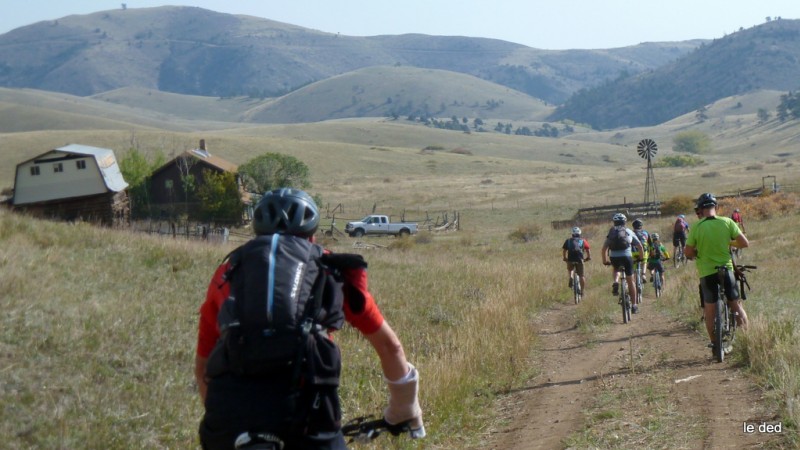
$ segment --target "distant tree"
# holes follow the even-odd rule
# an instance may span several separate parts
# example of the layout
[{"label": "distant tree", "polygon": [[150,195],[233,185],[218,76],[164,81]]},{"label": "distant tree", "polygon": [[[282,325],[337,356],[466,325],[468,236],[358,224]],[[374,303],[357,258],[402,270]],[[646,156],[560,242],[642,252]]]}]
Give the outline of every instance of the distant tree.
[{"label": "distant tree", "polygon": [[244,206],[242,202],[235,173],[227,172],[218,173],[208,170],[203,170],[203,183],[197,188],[197,195],[201,202],[200,212],[202,217],[207,220],[238,223],[241,219]]},{"label": "distant tree", "polygon": [[494,131],[498,132],[502,132],[504,129],[504,124],[500,122],[498,122],[494,129]]},{"label": "distant tree", "polygon": [[151,161],[144,154],[134,147],[132,147],[119,162],[121,172],[125,181],[129,184],[128,193],[131,204],[131,212],[134,217],[143,217],[149,214],[150,201],[149,198],[149,177],[154,171],[165,163],[166,158],[162,152],[155,153]]},{"label": "distant tree", "polygon": [[677,134],[673,139],[673,150],[677,152],[683,152],[697,154],[706,153],[711,150],[711,141],[708,135],[699,130],[690,130]]},{"label": "distant tree", "polygon": [[473,121],[473,125],[475,129],[477,129],[483,125],[485,124],[481,118],[475,118]]},{"label": "distant tree", "polygon": [[697,109],[695,115],[698,122],[703,122],[708,119],[707,113],[707,109],[705,106],[701,106],[701,107]]},{"label": "distant tree", "polygon": [[770,113],[764,108],[759,108],[757,112],[757,117],[760,123],[764,123],[770,120]]},{"label": "distant tree", "polygon": [[286,187],[306,189],[311,186],[309,179],[309,169],[307,165],[293,156],[276,153],[265,153],[240,166],[238,171],[247,192],[263,193],[277,188]]},{"label": "distant tree", "polygon": [[513,124],[510,123],[506,124],[504,130],[505,134],[511,134],[512,129],[512,125]]}]

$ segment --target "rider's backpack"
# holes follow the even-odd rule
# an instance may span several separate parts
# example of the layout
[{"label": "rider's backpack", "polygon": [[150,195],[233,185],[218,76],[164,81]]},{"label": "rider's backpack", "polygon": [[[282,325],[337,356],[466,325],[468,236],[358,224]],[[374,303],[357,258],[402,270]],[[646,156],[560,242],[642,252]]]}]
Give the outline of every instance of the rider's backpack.
[{"label": "rider's backpack", "polygon": [[[314,334],[340,328],[343,322],[341,296],[323,294],[326,281],[325,269],[320,261],[323,252],[321,247],[302,238],[289,235],[274,234],[259,236],[229,254],[229,266],[224,279],[230,283],[230,296],[221,307],[218,317],[220,337],[209,359],[208,376],[228,372],[242,375],[255,376],[296,371],[300,370],[301,363],[306,360],[308,351],[316,351]],[[324,298],[330,304],[323,304]]]},{"label": "rider's backpack", "polygon": [[653,259],[661,260],[662,258],[661,244],[659,243],[655,243],[657,244],[653,244],[650,248],[650,258]]},{"label": "rider's backpack", "polygon": [[634,233],[642,245],[644,249],[647,249],[648,243],[648,236],[644,230],[634,230]]},{"label": "rider's backpack", "polygon": [[611,228],[607,236],[608,245],[611,250],[625,250],[629,248],[631,244],[631,238],[628,234],[626,227],[623,225],[618,225]]},{"label": "rider's backpack", "polygon": [[684,233],[685,229],[685,224],[683,220],[679,219],[675,221],[674,228],[674,233]]},{"label": "rider's backpack", "polygon": [[583,261],[583,255],[584,239],[577,237],[571,237],[567,242],[567,255],[569,261]]}]

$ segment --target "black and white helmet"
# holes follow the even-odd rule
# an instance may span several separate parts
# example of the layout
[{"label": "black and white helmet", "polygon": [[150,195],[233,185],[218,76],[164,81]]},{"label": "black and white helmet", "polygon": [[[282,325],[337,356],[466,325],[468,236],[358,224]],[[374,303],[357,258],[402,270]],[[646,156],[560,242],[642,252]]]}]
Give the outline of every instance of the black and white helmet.
[{"label": "black and white helmet", "polygon": [[573,227],[572,230],[572,235],[573,237],[577,237],[581,236],[582,232],[580,228],[578,227]]},{"label": "black and white helmet", "polygon": [[320,218],[318,207],[312,198],[305,191],[289,188],[280,188],[266,193],[258,203],[254,211],[253,224],[253,229],[256,235],[273,234],[286,234],[307,237],[311,236],[316,232]]},{"label": "black and white helmet", "polygon": [[643,228],[643,224],[642,220],[638,219],[635,219],[632,223],[633,228],[636,230],[642,229]]},{"label": "black and white helmet", "polygon": [[696,208],[702,209],[705,208],[716,207],[718,203],[714,195],[710,193],[703,193],[698,197],[696,204]]},{"label": "black and white helmet", "polygon": [[612,217],[612,221],[617,225],[622,225],[626,223],[627,219],[625,215],[621,213],[617,213]]},{"label": "black and white helmet", "polygon": [[659,241],[660,239],[660,235],[657,233],[652,233],[650,236],[653,241]]}]

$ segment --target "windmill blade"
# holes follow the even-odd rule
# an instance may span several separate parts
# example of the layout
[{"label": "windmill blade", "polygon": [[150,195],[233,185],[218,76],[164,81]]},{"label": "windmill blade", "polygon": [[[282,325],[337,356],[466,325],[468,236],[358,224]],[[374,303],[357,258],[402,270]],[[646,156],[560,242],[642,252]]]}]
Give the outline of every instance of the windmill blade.
[{"label": "windmill blade", "polygon": [[639,156],[648,160],[655,156],[657,152],[657,146],[655,142],[651,139],[647,138],[640,141],[637,147],[637,152]]}]

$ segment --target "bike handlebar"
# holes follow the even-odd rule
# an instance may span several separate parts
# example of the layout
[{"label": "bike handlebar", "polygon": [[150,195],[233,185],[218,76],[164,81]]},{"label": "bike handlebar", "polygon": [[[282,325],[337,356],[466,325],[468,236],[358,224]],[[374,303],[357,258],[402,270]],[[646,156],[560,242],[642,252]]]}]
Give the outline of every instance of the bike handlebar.
[{"label": "bike handlebar", "polygon": [[403,433],[408,433],[411,438],[421,438],[425,436],[425,432],[424,427],[417,429],[411,429],[411,420],[392,425],[387,422],[384,418],[374,419],[370,419],[370,417],[365,416],[355,418],[346,423],[342,428],[342,432],[344,436],[351,438],[350,442],[364,443],[368,443],[375,439],[383,433],[387,431],[394,436],[398,436]]}]

